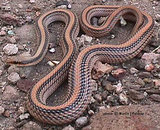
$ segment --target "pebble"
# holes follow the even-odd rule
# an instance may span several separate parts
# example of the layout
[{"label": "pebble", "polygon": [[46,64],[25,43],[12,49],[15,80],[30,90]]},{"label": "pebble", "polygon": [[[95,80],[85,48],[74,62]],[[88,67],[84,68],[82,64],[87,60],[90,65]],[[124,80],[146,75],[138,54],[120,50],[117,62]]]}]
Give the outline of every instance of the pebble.
[{"label": "pebble", "polygon": [[159,59],[160,58],[160,54],[152,53],[144,53],[141,58],[143,61],[144,59],[145,64],[149,64],[153,62],[153,60],[155,64],[155,61]]},{"label": "pebble", "polygon": [[89,42],[87,43],[91,43],[91,42],[93,38],[90,36],[86,35],[82,35],[81,38],[85,40],[83,41]]},{"label": "pebble", "polygon": [[2,30],[1,32],[0,30],[0,36],[5,36],[6,34],[6,32]]},{"label": "pebble", "polygon": [[117,69],[112,71],[111,73],[114,77],[118,78],[122,77],[126,74],[126,70],[121,68],[119,68]]},{"label": "pebble", "polygon": [[29,2],[32,4],[36,2],[35,0],[30,0]]},{"label": "pebble", "polygon": [[150,94],[150,98],[154,100],[155,101],[160,102],[160,95],[156,94],[152,94],[151,96]]},{"label": "pebble", "polygon": [[2,75],[3,71],[1,69],[0,72],[0,77]]},{"label": "pebble", "polygon": [[75,122],[76,126],[80,128],[84,126],[88,123],[88,118],[86,117],[79,117]]},{"label": "pebble", "polygon": [[152,76],[153,75],[149,72],[141,72],[137,75],[141,78],[151,78]]},{"label": "pebble", "polygon": [[103,91],[102,94],[102,99],[105,100],[107,99],[108,93],[107,91]]},{"label": "pebble", "polygon": [[126,26],[127,24],[126,20],[122,17],[121,16],[120,21],[121,26]]},{"label": "pebble", "polygon": [[55,48],[51,48],[49,51],[49,52],[54,53],[55,52]]},{"label": "pebble", "polygon": [[135,68],[133,66],[131,69],[130,67],[130,72],[131,74],[135,74],[139,72],[140,71]]},{"label": "pebble", "polygon": [[71,6],[69,2],[68,1],[64,1],[63,0],[59,1],[56,3],[56,7],[61,8],[68,8],[68,5],[70,10]]},{"label": "pebble", "polygon": [[151,62],[149,65],[148,63],[145,67],[145,70],[150,72],[151,71],[155,68],[153,64]]},{"label": "pebble", "polygon": [[98,102],[102,102],[102,96],[99,94],[95,94],[94,97]]},{"label": "pebble", "polygon": [[160,79],[153,79],[153,80],[155,87],[160,87]]},{"label": "pebble", "polygon": [[93,110],[89,110],[88,113],[90,116],[94,115],[94,111]]},{"label": "pebble", "polygon": [[19,97],[19,94],[17,90],[13,87],[8,85],[9,86],[6,86],[4,91],[2,95],[2,99],[4,100],[13,101]]},{"label": "pebble", "polygon": [[4,54],[11,55],[17,54],[18,50],[18,49],[17,45],[13,44],[6,44],[8,45],[4,46],[3,51],[6,53]]},{"label": "pebble", "polygon": [[11,30],[10,29],[7,33],[9,34],[7,35],[15,35],[15,33]]},{"label": "pebble", "polygon": [[8,73],[11,74],[13,72],[19,72],[21,70],[15,65],[11,65],[8,69]]},{"label": "pebble", "polygon": [[122,92],[123,88],[121,83],[116,84],[118,85],[113,85],[116,89],[116,93],[118,94]]},{"label": "pebble", "polygon": [[99,111],[106,109],[105,108],[105,106],[102,106],[98,107]]},{"label": "pebble", "polygon": [[42,130],[42,128],[36,123],[32,121],[29,121],[29,122],[23,125],[22,130]]},{"label": "pebble", "polygon": [[132,89],[131,88],[128,92],[130,97],[135,100],[141,100],[145,98],[144,94]]},{"label": "pebble", "polygon": [[17,72],[13,72],[7,77],[10,82],[14,84],[17,83],[18,80],[20,80],[20,77],[18,73]]},{"label": "pebble", "polygon": [[128,99],[126,95],[127,94],[121,93],[120,92],[119,98],[120,102],[124,105],[127,105],[128,103]]},{"label": "pebble", "polygon": [[5,109],[1,106],[0,107],[0,116],[4,113]]},{"label": "pebble", "polygon": [[20,69],[20,73],[19,73],[21,78],[28,78],[30,74],[33,69],[32,67],[24,67]]},{"label": "pebble", "polygon": [[105,87],[106,90],[110,92],[114,92],[112,91],[116,90],[116,87],[111,84],[112,83],[107,83]]},{"label": "pebble", "polygon": [[48,61],[47,64],[52,67],[56,65],[51,61]]},{"label": "pebble", "polygon": [[10,39],[9,37],[9,42],[12,42],[10,43],[15,44],[17,42],[15,37],[11,37]]},{"label": "pebble", "polygon": [[155,17],[157,22],[160,22],[160,14],[156,14]]},{"label": "pebble", "polygon": [[28,119],[30,115],[29,113],[24,113],[26,114],[21,114],[19,117],[20,120]]},{"label": "pebble", "polygon": [[31,21],[32,23],[32,19],[33,20],[31,16],[26,16],[26,21],[30,23]]},{"label": "pebble", "polygon": [[105,1],[107,0],[102,0],[103,3],[107,2]]},{"label": "pebble", "polygon": [[70,125],[69,125],[65,127],[61,130],[75,130],[74,127],[73,127]]}]

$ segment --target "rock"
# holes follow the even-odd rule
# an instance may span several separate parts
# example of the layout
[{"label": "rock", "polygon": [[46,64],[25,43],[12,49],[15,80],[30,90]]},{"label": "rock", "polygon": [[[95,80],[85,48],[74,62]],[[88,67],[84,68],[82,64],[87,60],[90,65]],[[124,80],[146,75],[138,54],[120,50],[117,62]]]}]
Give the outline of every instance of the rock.
[{"label": "rock", "polygon": [[140,78],[139,78],[134,82],[136,83],[142,86],[142,87],[145,86],[145,82]]},{"label": "rock", "polygon": [[29,92],[30,89],[35,85],[36,81],[34,81],[26,79],[22,79],[17,82],[17,86],[21,91],[25,92]]},{"label": "rock", "polygon": [[137,75],[141,78],[149,78],[153,77],[151,73],[147,72],[141,72]]},{"label": "rock", "polygon": [[155,101],[160,102],[160,95],[156,94],[152,94],[151,96],[150,94],[150,98]]},{"label": "rock", "polygon": [[88,121],[88,118],[86,117],[79,117],[75,122],[76,126],[80,128],[86,125],[87,125]]},{"label": "rock", "polygon": [[153,79],[153,80],[155,87],[160,87],[160,79]]},{"label": "rock", "polygon": [[9,34],[7,35],[15,35],[15,33],[11,30],[10,29],[7,33]]},{"label": "rock", "polygon": [[69,125],[65,127],[61,130],[75,130],[74,127],[73,127],[70,125]]},{"label": "rock", "polygon": [[139,72],[140,71],[133,67],[131,68],[130,69],[130,73],[133,74],[134,74]]},{"label": "rock", "polygon": [[116,87],[112,85],[110,84],[112,83],[107,83],[105,87],[106,90],[110,92],[114,92],[112,91],[116,90]]},{"label": "rock", "polygon": [[126,95],[127,94],[121,93],[120,92],[119,98],[121,103],[125,105],[129,104],[128,103],[128,99]]},{"label": "rock", "polygon": [[5,24],[14,25],[20,25],[20,21],[17,19],[18,18],[13,15],[8,13],[4,13],[6,14],[0,15],[0,17]]},{"label": "rock", "polygon": [[128,92],[128,93],[130,97],[131,98],[135,100],[141,100],[145,98],[144,94],[132,89],[131,88]]},{"label": "rock", "polygon": [[18,50],[18,49],[17,45],[13,44],[6,44],[8,45],[4,46],[3,51],[6,53],[4,54],[11,55],[17,54]]},{"label": "rock", "polygon": [[122,92],[123,88],[121,83],[116,84],[118,85],[113,85],[116,89],[116,93],[118,94]]},{"label": "rock", "polygon": [[160,22],[160,14],[156,14],[155,17],[157,22]]},{"label": "rock", "polygon": [[99,102],[102,102],[102,98],[100,94],[95,94],[94,98]]},{"label": "rock", "polygon": [[97,79],[101,77],[106,73],[108,73],[112,71],[113,67],[111,65],[107,64],[103,64],[103,63],[99,61],[98,60],[95,64],[93,69],[96,71],[95,74],[92,75],[93,79]]},{"label": "rock", "polygon": [[13,44],[15,44],[17,42],[15,37],[11,37],[10,39],[9,37],[9,41]]},{"label": "rock", "polygon": [[99,111],[106,109],[105,108],[105,106],[102,106],[98,107]]},{"label": "rock", "polygon": [[94,111],[93,110],[89,110],[88,113],[90,116],[94,115]]},{"label": "rock", "polygon": [[8,73],[11,74],[13,72],[17,72],[17,73],[21,70],[15,65],[11,65],[8,69]]},{"label": "rock", "polygon": [[30,0],[28,1],[32,4],[36,2],[35,0]]},{"label": "rock", "polygon": [[145,61],[146,64],[149,64],[153,62],[154,60],[154,62],[158,59],[160,58],[160,54],[150,53],[144,53],[142,57],[140,58]]},{"label": "rock", "polygon": [[102,99],[105,100],[107,99],[108,93],[107,91],[103,91],[102,94]]},{"label": "rock", "polygon": [[[129,106],[122,106],[107,108],[106,109],[99,112],[91,117],[90,122],[91,122],[89,126],[83,128],[82,130],[138,130],[158,130],[159,128],[160,121],[158,116],[160,113],[159,109],[160,105],[131,105]],[[84,129],[87,128],[89,129]]]},{"label": "rock", "polygon": [[148,64],[145,66],[145,70],[150,72],[151,71],[155,68],[153,64]]},{"label": "rock", "polygon": [[22,114],[19,116],[20,120],[28,119],[30,115],[29,113],[24,113],[26,114]]},{"label": "rock", "polygon": [[108,81],[113,82],[117,82],[119,79],[110,74],[109,75],[107,79]]},{"label": "rock", "polygon": [[15,72],[13,72],[7,77],[10,82],[14,84],[17,83],[18,80],[20,80],[19,74]]},{"label": "rock", "polygon": [[4,100],[13,101],[17,99],[18,97],[19,99],[19,93],[18,92],[14,87],[10,86],[6,86],[4,91],[2,95],[2,99]]},{"label": "rock", "polygon": [[51,48],[49,51],[50,53],[54,53],[55,52],[55,48]]},{"label": "rock", "polygon": [[107,0],[102,0],[103,3],[107,2],[105,1]]},{"label": "rock", "polygon": [[1,69],[0,72],[0,77],[2,75],[3,71]]},{"label": "rock", "polygon": [[56,7],[61,8],[66,8],[71,9],[71,4],[67,1],[66,1],[60,0],[62,1],[58,1],[56,4]]},{"label": "rock", "polygon": [[22,130],[42,130],[42,128],[36,123],[32,121],[29,121],[29,122],[24,125],[23,124]]},{"label": "rock", "polygon": [[2,30],[1,32],[0,30],[0,36],[5,36],[6,34],[6,32]]},{"label": "rock", "polygon": [[147,93],[152,94],[160,94],[160,90],[156,89],[152,89],[150,90],[146,90]]},{"label": "rock", "polygon": [[123,68],[119,68],[117,69],[112,71],[111,73],[114,77],[118,78],[122,77],[126,74],[126,70],[122,69]]},{"label": "rock", "polygon": [[126,20],[122,17],[121,16],[120,21],[121,26],[126,26],[127,24]]},{"label": "rock", "polygon": [[26,21],[29,23],[31,23],[33,19],[32,18],[31,16],[26,16]]},{"label": "rock", "polygon": [[0,116],[4,113],[5,109],[1,106],[0,107]]},{"label": "rock", "polygon": [[146,64],[145,64],[144,60],[140,59],[139,61],[138,59],[135,65],[137,69],[144,69]]},{"label": "rock", "polygon": [[98,19],[95,17],[94,16],[91,20],[93,25],[96,26],[98,25]]}]

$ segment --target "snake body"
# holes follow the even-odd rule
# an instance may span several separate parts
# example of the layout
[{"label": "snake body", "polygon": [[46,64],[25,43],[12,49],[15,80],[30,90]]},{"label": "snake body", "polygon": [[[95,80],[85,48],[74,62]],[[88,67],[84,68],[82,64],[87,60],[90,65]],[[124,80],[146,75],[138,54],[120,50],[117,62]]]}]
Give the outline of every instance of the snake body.
[{"label": "snake body", "polygon": [[[76,47],[75,40],[79,31],[79,27],[78,20],[77,16],[69,10],[61,9],[56,9],[48,12],[44,14],[39,18],[38,22],[38,32],[41,37],[40,41],[40,45],[37,51],[34,56],[30,57],[26,57],[16,56],[9,59],[7,61],[8,64],[16,64],[19,66],[28,66],[36,64],[40,62],[46,53],[48,46],[48,37],[47,26],[51,23],[55,21],[63,21],[66,25],[64,30],[63,37],[63,42],[62,47],[64,55],[63,60],[48,74],[43,78],[33,87],[29,93],[27,103],[27,107],[32,116],[33,116],[38,120],[46,123],[58,125],[71,122],[81,115],[85,110],[90,102],[91,98],[92,90],[93,83],[91,77],[91,71],[95,62],[99,60],[104,62],[111,63],[123,62],[132,58],[138,54],[144,47],[152,37],[154,29],[154,24],[153,20],[151,16],[145,12],[140,11],[140,10],[133,6],[123,6],[121,7],[117,6],[96,5],[85,8],[82,13],[80,21],[82,30],[89,35],[97,37],[105,36],[115,25],[119,20],[121,16],[125,16],[129,19],[135,21],[135,25],[133,29],[129,38],[123,43],[119,45],[97,44],[86,48],[79,53],[76,58],[77,51]],[[50,106],[46,104],[46,100],[61,84],[65,79],[68,74],[68,95],[65,102],[57,106]],[[96,27],[91,25],[91,18],[97,16],[97,17],[104,16],[108,16],[106,22],[100,26]],[[134,16],[134,20],[127,16]]]}]

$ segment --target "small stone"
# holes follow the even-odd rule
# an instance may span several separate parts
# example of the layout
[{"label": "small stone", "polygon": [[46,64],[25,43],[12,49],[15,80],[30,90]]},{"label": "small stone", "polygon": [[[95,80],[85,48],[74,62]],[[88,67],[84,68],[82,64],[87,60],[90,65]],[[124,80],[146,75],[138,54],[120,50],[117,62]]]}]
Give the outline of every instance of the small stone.
[{"label": "small stone", "polygon": [[32,67],[23,67],[25,68],[21,68],[20,71],[20,77],[23,78],[28,78],[30,74],[33,69]]},{"label": "small stone", "polygon": [[2,30],[1,32],[0,30],[0,36],[5,36],[6,34],[6,32]]},{"label": "small stone", "polygon": [[9,117],[10,117],[11,112],[8,110],[6,110],[3,114],[4,116],[8,118]]},{"label": "small stone", "polygon": [[15,33],[11,30],[10,29],[7,33],[9,34],[7,35],[14,35]]},{"label": "small stone", "polygon": [[26,114],[22,114],[19,116],[20,120],[28,119],[30,115],[29,113],[24,113]]},{"label": "small stone", "polygon": [[23,107],[19,107],[19,110],[18,111],[22,114],[24,114],[25,110],[25,108]]},{"label": "small stone", "polygon": [[56,7],[65,6],[66,9],[67,7],[70,3],[67,1],[60,0],[62,1],[58,1],[56,4]]},{"label": "small stone", "polygon": [[69,125],[65,127],[61,130],[75,130],[74,127],[73,127],[70,125]]},{"label": "small stone", "polygon": [[107,91],[103,91],[102,94],[102,99],[105,100],[107,99],[108,93]]},{"label": "small stone", "polygon": [[155,87],[160,87],[160,79],[153,79],[153,80]]},{"label": "small stone", "polygon": [[83,35],[80,37],[84,38],[84,42],[85,40],[86,42],[91,43],[91,42],[93,38],[91,36]]},{"label": "small stone", "polygon": [[0,107],[0,116],[4,113],[5,109],[1,106]]},{"label": "small stone", "polygon": [[2,99],[4,100],[13,101],[19,97],[19,93],[18,92],[14,87],[10,86],[6,86],[4,91],[2,95]]},{"label": "small stone", "polygon": [[123,68],[119,68],[115,70],[113,70],[111,74],[115,77],[119,78],[124,76],[126,74],[126,70],[122,69]]},{"label": "small stone", "polygon": [[112,91],[116,90],[116,87],[112,85],[110,84],[112,83],[108,83],[107,85],[106,83],[105,89],[110,92],[114,92]]},{"label": "small stone", "polygon": [[68,9],[70,9],[72,8],[71,4],[68,4],[67,8],[68,6]]},{"label": "small stone", "polygon": [[51,61],[48,61],[47,64],[52,67],[56,65]]},{"label": "small stone", "polygon": [[107,2],[105,1],[107,0],[102,0],[103,3]]},{"label": "small stone", "polygon": [[29,122],[23,125],[22,130],[42,130],[42,128],[36,123],[32,121],[29,121]]},{"label": "small stone", "polygon": [[144,94],[132,89],[131,88],[128,92],[130,97],[135,100],[141,100],[145,98]]},{"label": "small stone", "polygon": [[54,53],[55,52],[55,48],[51,48],[49,51],[49,52]]},{"label": "small stone", "polygon": [[32,17],[30,16],[26,16],[26,21],[30,23],[31,21],[32,23]]},{"label": "small stone", "polygon": [[107,101],[113,103],[115,102],[115,97],[112,95],[111,95],[107,97]]},{"label": "small stone", "polygon": [[121,93],[120,92],[119,98],[121,103],[125,105],[129,104],[128,103],[128,99],[126,95],[127,94]]},{"label": "small stone", "polygon": [[89,110],[88,113],[90,116],[94,115],[94,111],[93,110]]},{"label": "small stone", "polygon": [[137,75],[141,78],[151,78],[152,76],[152,74],[148,72],[141,72]]},{"label": "small stone", "polygon": [[0,77],[2,75],[3,71],[1,69],[0,72]]},{"label": "small stone", "polygon": [[30,0],[29,2],[32,4],[36,2],[35,0]]},{"label": "small stone", "polygon": [[151,71],[154,69],[154,65],[152,64],[148,64],[145,66],[145,70],[150,72]]},{"label": "small stone", "polygon": [[62,5],[60,6],[59,6],[56,8],[67,9],[67,5]]},{"label": "small stone", "polygon": [[140,71],[133,67],[131,68],[130,69],[130,73],[133,74],[134,74],[139,72]]},{"label": "small stone", "polygon": [[92,96],[91,99],[91,103],[95,103],[96,101]]},{"label": "small stone", "polygon": [[96,94],[94,97],[98,102],[102,102],[102,98],[100,94]]},{"label": "small stone", "polygon": [[144,53],[142,57],[140,58],[145,61],[146,64],[149,64],[153,62],[154,60],[154,62],[158,59],[160,58],[160,54],[152,53]]},{"label": "small stone", "polygon": [[6,53],[4,54],[11,55],[17,54],[18,50],[18,49],[17,45],[13,44],[6,44],[8,45],[4,46],[3,51]]},{"label": "small stone", "polygon": [[16,37],[12,37],[8,39],[10,40],[9,41],[13,44],[15,44],[17,42],[15,38]]},{"label": "small stone", "polygon": [[103,64],[102,62],[98,61],[97,61],[94,66],[94,70],[96,71],[95,74],[91,75],[93,76],[93,79],[98,79],[104,75],[106,73],[108,73],[112,71],[113,69],[113,67],[111,65],[107,64]]},{"label": "small stone", "polygon": [[75,122],[76,126],[80,128],[84,126],[88,123],[88,118],[86,117],[82,117],[78,118]]},{"label": "small stone", "polygon": [[99,109],[99,111],[106,109],[105,106],[101,106],[97,108]]},{"label": "small stone", "polygon": [[116,84],[118,85],[113,85],[116,89],[116,93],[118,94],[122,92],[123,88],[121,83]]},{"label": "small stone", "polygon": [[150,94],[150,98],[155,101],[160,102],[160,95],[156,94],[152,94],[151,96]]},{"label": "small stone", "polygon": [[41,13],[38,11],[36,11],[36,16],[40,16]]},{"label": "small stone", "polygon": [[111,34],[111,39],[114,39],[116,36],[113,34]]},{"label": "small stone", "polygon": [[160,22],[160,14],[156,14],[155,17],[157,22]]},{"label": "small stone", "polygon": [[18,6],[21,10],[23,7],[23,5],[22,4],[18,4]]},{"label": "small stone", "polygon": [[120,21],[121,26],[126,26],[127,24],[126,20],[122,17],[121,16]]},{"label": "small stone", "polygon": [[19,72],[21,70],[15,65],[11,65],[8,69],[8,73],[11,74],[13,72]]},{"label": "small stone", "polygon": [[20,77],[18,73],[14,72],[13,72],[8,76],[8,80],[12,83],[14,84],[17,83],[18,80],[20,80]]}]

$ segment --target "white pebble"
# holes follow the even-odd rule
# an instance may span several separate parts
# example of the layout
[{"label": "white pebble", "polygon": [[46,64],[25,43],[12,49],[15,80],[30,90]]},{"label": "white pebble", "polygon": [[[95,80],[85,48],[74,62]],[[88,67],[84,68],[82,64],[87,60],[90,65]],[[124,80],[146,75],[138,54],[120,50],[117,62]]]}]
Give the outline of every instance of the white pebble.
[{"label": "white pebble", "polygon": [[55,48],[51,48],[49,51],[49,52],[54,53],[55,52]]},{"label": "white pebble", "polygon": [[18,49],[17,45],[13,44],[6,44],[8,45],[4,46],[3,51],[6,53],[4,54],[11,55],[17,54],[18,50]]},{"label": "white pebble", "polygon": [[88,122],[88,118],[86,117],[82,117],[78,118],[75,122],[77,127],[81,127],[85,126]]}]

